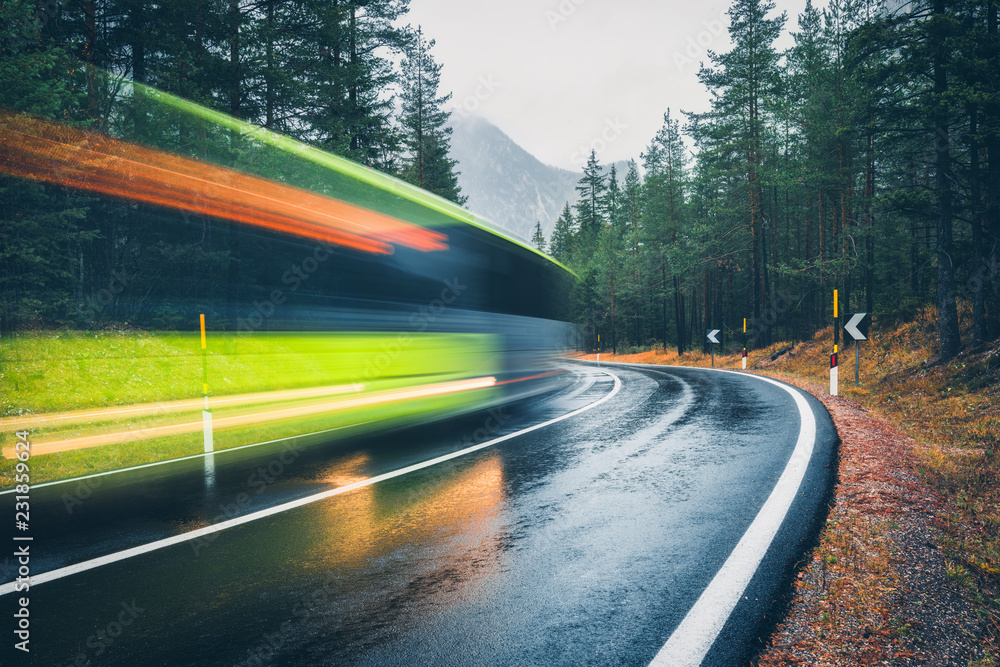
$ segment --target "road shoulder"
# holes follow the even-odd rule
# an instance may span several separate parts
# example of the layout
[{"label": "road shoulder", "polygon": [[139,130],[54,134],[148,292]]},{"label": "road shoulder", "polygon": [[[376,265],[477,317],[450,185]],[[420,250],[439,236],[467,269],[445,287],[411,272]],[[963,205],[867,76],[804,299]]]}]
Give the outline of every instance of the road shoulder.
[{"label": "road shoulder", "polygon": [[828,396],[820,385],[779,374],[766,374],[810,392],[828,408],[841,439],[838,478],[828,521],[794,581],[794,589],[785,614],[756,663],[760,667],[792,665],[904,665],[967,666],[979,658],[976,637],[984,631],[960,572],[940,553],[937,526],[943,520],[947,509],[943,499],[919,479],[915,454],[918,443],[848,398]]}]

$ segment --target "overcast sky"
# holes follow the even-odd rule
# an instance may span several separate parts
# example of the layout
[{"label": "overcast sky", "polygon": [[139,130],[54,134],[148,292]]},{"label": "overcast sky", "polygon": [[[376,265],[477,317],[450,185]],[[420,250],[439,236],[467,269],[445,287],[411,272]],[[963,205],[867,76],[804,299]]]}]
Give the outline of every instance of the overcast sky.
[{"label": "overcast sky", "polygon": [[[729,50],[727,2],[714,0],[411,0],[408,22],[422,26],[426,36],[438,42],[432,53],[442,66],[442,90],[454,92],[453,103],[460,113],[477,113],[494,123],[544,163],[579,170],[593,146],[602,162],[637,158],[662,123],[663,114],[669,106],[675,116],[684,111],[705,111],[709,105],[709,95],[697,80],[698,63],[709,49],[724,52]],[[795,29],[806,0],[777,0],[776,14],[783,10],[788,14],[787,28]],[[792,45],[787,35],[778,46]]]}]

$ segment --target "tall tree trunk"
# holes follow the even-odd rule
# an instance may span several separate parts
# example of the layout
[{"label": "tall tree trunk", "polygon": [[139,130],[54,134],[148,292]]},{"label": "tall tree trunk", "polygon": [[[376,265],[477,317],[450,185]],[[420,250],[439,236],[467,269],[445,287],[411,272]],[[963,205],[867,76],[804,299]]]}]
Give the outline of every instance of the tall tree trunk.
[{"label": "tall tree trunk", "polygon": [[865,302],[866,312],[871,313],[874,307],[873,303],[874,297],[874,224],[872,206],[874,195],[874,146],[873,135],[870,130],[866,138],[865,202],[865,226],[866,230],[865,237],[866,250],[865,277]]},{"label": "tall tree trunk", "polygon": [[[764,345],[770,345],[772,341],[772,325],[774,318],[769,312],[771,305],[771,300],[769,276],[767,261],[768,252],[767,247],[767,228],[763,228],[760,236],[761,242],[761,253],[762,263],[760,268],[761,274],[761,309],[764,316],[762,321],[764,338]],[[764,212],[761,207],[760,218],[763,222],[764,216]]]},{"label": "tall tree trunk", "polygon": [[[812,244],[814,236],[813,217],[813,193],[809,188],[806,212],[806,228],[802,258],[806,265],[814,260],[813,253]],[[816,306],[816,301],[813,289],[808,289],[808,283],[804,286],[806,289],[806,310],[807,316],[805,324],[807,328],[811,328],[814,323],[812,320],[819,321],[815,314]]]},{"label": "tall tree trunk", "polygon": [[230,32],[229,39],[229,98],[230,114],[235,118],[241,118],[241,102],[240,97],[241,79],[240,56],[240,11],[239,0],[229,0],[229,28]]},{"label": "tall tree trunk", "polygon": [[359,128],[355,126],[359,117],[358,108],[358,85],[353,70],[358,61],[357,44],[357,30],[356,3],[351,1],[349,13],[349,43],[350,61],[352,68],[352,72],[349,82],[348,98],[351,121],[350,134],[351,134],[350,147],[352,151],[357,151],[360,147]]},{"label": "tall tree trunk", "polygon": [[97,58],[96,54],[97,44],[96,9],[96,0],[84,0],[83,5],[84,12],[85,46],[84,54],[87,98],[87,111],[89,119],[98,121],[99,110],[97,86]]},{"label": "tall tree trunk", "polygon": [[[131,69],[132,77],[135,82],[146,83],[146,63],[145,40],[146,29],[145,4],[140,0],[131,3],[129,7],[131,62]],[[134,93],[135,101],[135,126],[137,138],[142,141],[147,133],[147,116],[144,102],[138,100],[142,96],[137,88]]]},{"label": "tall tree trunk", "polygon": [[974,104],[969,104],[969,131],[971,140],[970,151],[970,194],[972,202],[971,224],[972,232],[973,268],[970,288],[973,305],[973,337],[975,341],[984,341],[988,339],[984,297],[982,280],[986,275],[984,259],[983,234],[983,224],[985,217],[983,213],[980,179],[980,146],[978,138],[978,107]]},{"label": "tall tree trunk", "polygon": [[826,264],[827,256],[826,249],[827,251],[826,229],[824,221],[824,191],[821,186],[818,192],[818,214],[819,248],[820,268],[819,272],[821,296],[819,300],[820,308],[820,315],[818,323],[821,328],[827,321],[826,311],[827,295],[827,269]]},{"label": "tall tree trunk", "polygon": [[955,292],[952,205],[951,163],[947,104],[945,99],[948,89],[946,62],[947,48],[944,31],[945,13],[945,0],[934,0],[932,22],[928,35],[932,52],[934,107],[934,144],[936,152],[936,164],[935,187],[937,203],[937,247],[938,317],[941,352],[940,361],[948,361],[958,353],[960,346],[960,335]]},{"label": "tall tree trunk", "polygon": [[848,185],[849,179],[846,162],[846,149],[843,137],[838,140],[838,149],[840,165],[840,206],[838,214],[839,224],[839,236],[840,246],[839,250],[841,266],[839,273],[841,293],[845,309],[850,311],[851,295],[851,280],[849,244],[849,234],[848,230],[849,222]]},{"label": "tall tree trunk", "polygon": [[611,323],[612,353],[617,355],[617,346],[615,312],[615,294],[614,275],[612,271],[610,278],[611,313]]},{"label": "tall tree trunk", "polygon": [[684,311],[683,296],[680,289],[677,275],[675,273],[673,279],[674,293],[675,315],[677,326],[677,341],[678,355],[683,355],[685,350]]},{"label": "tall tree trunk", "polygon": [[1000,267],[1000,101],[997,97],[1000,86],[1000,40],[998,36],[998,7],[1000,0],[988,0],[987,19],[988,51],[990,58],[987,89],[994,91],[986,106],[986,123],[987,175],[985,219],[987,230],[985,261],[988,269],[981,288],[986,296],[988,324],[987,338],[991,340],[1000,335],[1000,291],[994,291],[995,282],[1000,279],[996,272]]},{"label": "tall tree trunk", "polygon": [[265,45],[266,51],[265,60],[266,64],[265,77],[265,127],[273,128],[275,124],[275,63],[274,58],[275,10],[275,0],[266,0],[266,34]]},{"label": "tall tree trunk", "polygon": [[[662,332],[663,348],[665,353],[668,345],[667,336],[667,285],[665,267],[665,257],[661,252],[661,290]],[[676,299],[676,283],[675,285],[675,301]],[[637,342],[642,339],[637,337]]]},{"label": "tall tree trunk", "polygon": [[145,17],[145,3],[140,0],[133,2],[130,8],[131,29],[132,75],[133,80],[140,83],[146,83],[146,68],[145,35],[146,30]]}]

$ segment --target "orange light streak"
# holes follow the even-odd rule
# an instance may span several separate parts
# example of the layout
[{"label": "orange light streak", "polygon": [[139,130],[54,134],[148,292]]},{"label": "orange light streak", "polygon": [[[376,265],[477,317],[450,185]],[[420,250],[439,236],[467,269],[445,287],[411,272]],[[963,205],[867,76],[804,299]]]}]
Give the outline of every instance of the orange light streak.
[{"label": "orange light streak", "polygon": [[536,375],[508,380],[496,383],[498,386],[501,385],[525,381],[547,377],[564,373],[568,371],[562,370],[558,370]]},{"label": "orange light streak", "polygon": [[446,237],[441,233],[335,199],[229,169],[48,122],[0,111],[0,172],[77,189],[243,223],[372,253],[391,254],[391,243],[425,251],[446,250]]},{"label": "orange light streak", "polygon": [[[97,410],[76,410],[0,418],[0,428],[13,431],[26,430],[50,426],[56,422],[70,420],[77,422],[96,422],[114,419],[126,414],[133,418],[173,412],[179,412],[203,407],[205,403],[203,399],[191,400],[183,400],[114,407]],[[243,405],[251,405],[256,403],[294,400],[314,398],[345,393],[356,393],[365,390],[365,385],[359,383],[290,390],[231,395],[208,398],[208,406],[219,407],[225,404],[236,403]]]},{"label": "orange light streak", "polygon": [[[496,386],[495,377],[483,377],[472,379],[446,382],[401,389],[382,391],[359,397],[328,402],[223,418],[212,420],[216,430],[226,427],[234,427],[306,416],[324,412],[330,412],[448,394]],[[32,455],[39,455],[134,441],[200,431],[204,423],[200,420],[195,422],[169,425],[48,442],[32,441]],[[14,447],[3,448],[3,455],[11,459],[15,457]]]}]

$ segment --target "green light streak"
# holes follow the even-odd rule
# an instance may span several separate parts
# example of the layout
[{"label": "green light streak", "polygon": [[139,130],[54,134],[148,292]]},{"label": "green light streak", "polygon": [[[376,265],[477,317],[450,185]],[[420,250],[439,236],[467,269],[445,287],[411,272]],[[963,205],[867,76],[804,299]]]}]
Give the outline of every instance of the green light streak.
[{"label": "green light streak", "polygon": [[[354,181],[364,183],[392,196],[397,197],[439,214],[436,219],[430,220],[423,216],[419,219],[405,215],[397,215],[402,219],[431,227],[444,224],[464,223],[483,230],[527,250],[575,275],[569,268],[536,248],[506,234],[490,225],[454,203],[396,178],[308,145],[295,139],[232,117],[163,91],[132,81],[132,86],[144,96],[176,111],[232,131],[333,171]],[[398,214],[380,207],[372,207],[369,202],[367,207],[385,213]]]}]

